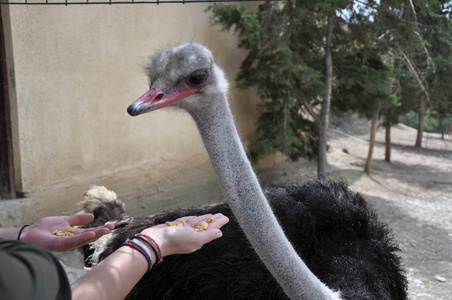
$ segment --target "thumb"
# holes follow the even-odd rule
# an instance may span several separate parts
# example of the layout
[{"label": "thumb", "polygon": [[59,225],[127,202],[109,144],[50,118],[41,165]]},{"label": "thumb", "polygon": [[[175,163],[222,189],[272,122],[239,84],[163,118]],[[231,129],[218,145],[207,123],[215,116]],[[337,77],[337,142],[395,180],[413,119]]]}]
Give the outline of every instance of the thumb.
[{"label": "thumb", "polygon": [[80,214],[77,214],[73,216],[69,217],[68,222],[70,226],[78,226],[87,224],[93,221],[94,219],[94,215],[90,213],[84,213]]}]

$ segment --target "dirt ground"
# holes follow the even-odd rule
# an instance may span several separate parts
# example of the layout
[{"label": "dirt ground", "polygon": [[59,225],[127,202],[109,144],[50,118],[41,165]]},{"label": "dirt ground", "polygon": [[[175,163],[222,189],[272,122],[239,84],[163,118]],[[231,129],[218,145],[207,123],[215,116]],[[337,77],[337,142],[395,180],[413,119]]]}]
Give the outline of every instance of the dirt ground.
[{"label": "dirt ground", "polygon": [[[409,299],[416,300],[452,300],[452,134],[446,134],[444,141],[439,134],[424,133],[423,149],[414,148],[417,130],[403,125],[398,125],[392,129],[392,154],[391,163],[384,162],[384,130],[380,129],[377,134],[370,176],[362,172],[368,151],[369,121],[356,121],[338,129],[332,128],[329,132],[329,148],[328,158],[329,166],[328,177],[335,179],[346,179],[352,190],[362,193],[370,205],[378,214],[382,221],[387,222],[400,246],[402,258],[409,282]],[[311,167],[286,171],[286,179],[313,177],[316,168]]]}]

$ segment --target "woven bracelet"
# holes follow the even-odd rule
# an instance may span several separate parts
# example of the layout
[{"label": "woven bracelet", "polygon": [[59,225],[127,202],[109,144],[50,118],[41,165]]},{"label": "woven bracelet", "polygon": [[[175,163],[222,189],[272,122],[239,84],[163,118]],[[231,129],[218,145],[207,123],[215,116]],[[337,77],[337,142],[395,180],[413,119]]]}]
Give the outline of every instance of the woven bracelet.
[{"label": "woven bracelet", "polygon": [[17,240],[20,240],[20,237],[23,231],[26,227],[31,226],[29,225],[26,225],[22,226],[18,234]]},{"label": "woven bracelet", "polygon": [[154,250],[157,250],[158,254],[157,259],[157,264],[160,264],[163,260],[162,252],[160,247],[155,240],[148,236],[148,235],[140,233],[136,234],[135,236],[139,237],[137,236],[143,237],[148,240],[153,247]]},{"label": "woven bracelet", "polygon": [[154,266],[152,256],[150,254],[146,249],[145,247],[144,247],[138,243],[132,240],[129,241],[129,242],[140,248],[144,253],[145,251],[145,253],[148,258],[149,266],[150,266],[148,272],[151,268],[152,270],[153,264]]},{"label": "woven bracelet", "polygon": [[142,254],[145,258],[148,264],[147,273],[151,268],[151,263],[149,259],[147,254],[141,249],[137,246],[136,245],[129,242],[126,243],[126,242],[121,245],[122,246],[127,246],[134,249]]},{"label": "woven bracelet", "polygon": [[138,239],[144,242],[151,248],[155,255],[157,262],[153,265],[156,266],[163,260],[159,257],[159,256],[158,252],[155,246],[148,240],[144,237],[136,235],[131,239]]},{"label": "woven bracelet", "polygon": [[152,258],[147,250],[143,247],[137,243],[134,242],[127,238],[126,241],[120,246],[127,246],[132,248],[136,250],[142,254],[145,257],[148,264],[147,272],[151,270],[153,265],[153,261]]}]

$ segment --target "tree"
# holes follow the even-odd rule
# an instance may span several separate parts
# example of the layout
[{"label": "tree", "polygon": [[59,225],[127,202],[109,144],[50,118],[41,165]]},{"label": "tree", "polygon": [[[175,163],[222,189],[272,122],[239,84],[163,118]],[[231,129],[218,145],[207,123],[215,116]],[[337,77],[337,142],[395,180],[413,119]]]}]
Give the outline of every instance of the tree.
[{"label": "tree", "polygon": [[[385,118],[384,124],[387,130],[387,160],[390,161],[390,127],[398,122],[398,117],[408,106],[399,102],[397,94],[403,100],[408,92],[416,92],[416,99],[422,94],[428,103],[432,92],[426,82],[427,74],[433,65],[425,40],[419,36],[418,7],[429,6],[429,2],[420,1],[414,6],[412,0],[355,0],[359,5],[346,5],[354,1],[332,0],[290,0],[286,2],[268,1],[258,6],[255,11],[247,11],[240,5],[213,4],[208,10],[212,12],[211,23],[222,27],[226,31],[233,29],[239,40],[239,47],[247,50],[248,54],[236,79],[239,88],[254,88],[261,101],[262,112],[258,120],[258,137],[251,144],[249,153],[253,162],[265,155],[281,152],[293,160],[303,157],[318,157],[318,177],[324,177],[326,164],[326,133],[331,102],[342,109],[356,112],[373,119],[371,135],[375,133],[379,114]],[[369,173],[373,146],[371,142],[366,169]],[[405,84],[417,86],[412,91],[406,88]]]},{"label": "tree", "polygon": [[[377,53],[373,47],[366,49],[368,47],[357,47],[355,55],[352,50],[349,56],[345,57],[339,62],[336,65],[338,77],[338,84],[334,92],[335,106],[341,110],[357,112],[362,116],[372,119],[371,125],[369,150],[364,169],[365,172],[369,174],[378,122],[379,112],[384,106],[392,106],[396,103],[397,99],[392,91],[392,80],[393,76],[391,64],[385,63],[384,57]],[[361,53],[366,53],[364,57]]]},{"label": "tree", "polygon": [[[394,70],[390,84],[392,87],[393,99],[382,104],[380,108],[380,115],[384,117],[383,125],[386,129],[386,145],[385,160],[390,161],[391,142],[390,133],[391,126],[398,123],[399,116],[417,107],[418,111],[418,136],[416,145],[420,146],[424,124],[426,103],[431,104],[431,99],[438,101],[433,95],[434,91],[433,86],[439,87],[439,83],[450,82],[450,65],[447,64],[449,72],[438,72],[438,64],[435,58],[431,36],[441,36],[441,39],[435,38],[442,42],[441,49],[447,49],[442,53],[450,57],[452,40],[445,37],[451,33],[450,25],[444,24],[444,18],[438,18],[437,14],[433,14],[435,22],[426,21],[426,16],[431,16],[433,11],[449,12],[448,16],[450,17],[450,8],[445,10],[444,5],[445,1],[418,1],[414,4],[411,0],[403,1],[386,0],[378,2],[370,1],[364,2],[367,9],[368,23],[375,29],[363,31],[368,33],[373,31],[374,35],[369,40],[386,62],[392,65]],[[442,24],[430,31],[430,40],[424,37],[426,29],[436,22]],[[369,159],[372,153],[370,148],[366,168],[368,172]],[[450,99],[450,93],[445,92],[442,97]],[[441,86],[441,92],[447,91],[447,87]],[[359,106],[351,109],[360,112]],[[375,113],[373,119],[372,125],[375,124]],[[448,47],[444,47],[444,42],[448,43]],[[449,79],[445,78],[445,74],[449,74]],[[446,99],[440,103],[447,103]],[[354,37],[360,36],[355,34]]]},{"label": "tree", "polygon": [[249,51],[241,66],[241,70],[237,77],[239,88],[254,87],[261,100],[263,111],[258,120],[258,129],[259,137],[251,143],[250,156],[255,162],[259,157],[280,151],[293,160],[303,157],[318,157],[318,177],[324,177],[326,165],[326,134],[333,83],[333,39],[334,29],[340,21],[335,11],[346,6],[347,2],[339,0],[307,1],[296,0],[284,2],[268,1],[260,5],[255,12],[248,12],[240,5],[230,5],[214,4],[208,8],[213,14],[211,22],[222,26],[222,30],[229,31],[234,25],[234,32],[239,36],[239,46]]},{"label": "tree", "polygon": [[[368,153],[364,169],[365,173],[370,173],[370,169],[376,133],[380,111],[385,108],[387,112],[394,111],[397,104],[397,98],[394,93],[394,78],[393,57],[390,44],[385,40],[385,36],[389,34],[392,22],[382,22],[382,16],[388,18],[393,15],[383,15],[384,10],[379,2],[368,1],[351,12],[340,43],[344,49],[338,50],[342,55],[336,57],[336,87],[333,94],[335,100],[334,104],[339,110],[356,112],[362,116],[371,119],[370,141]],[[388,147],[390,140],[390,131],[388,128],[387,133]],[[388,125],[393,123],[386,122],[383,124]]]},{"label": "tree", "polygon": [[426,41],[428,50],[431,55],[432,63],[434,67],[429,70],[425,77],[431,98],[431,115],[436,117],[439,124],[438,132],[444,133],[444,128],[443,121],[452,118],[452,87],[450,83],[452,82],[452,1],[436,1],[429,4],[433,4],[428,13],[421,15],[419,21],[423,24],[421,32],[424,39]]},{"label": "tree", "polygon": [[439,118],[444,119],[451,112],[445,107],[450,107],[452,87],[450,86],[452,66],[451,54],[452,46],[452,34],[451,15],[452,1],[434,0],[430,1],[419,1],[412,4],[412,9],[413,21],[419,47],[410,47],[411,51],[400,51],[401,56],[409,73],[403,82],[406,85],[402,87],[405,95],[404,100],[411,103],[410,97],[406,97],[407,94],[411,96],[414,94],[420,103],[416,106],[418,110],[418,132],[415,144],[415,147],[421,148],[424,128],[426,107],[439,108],[442,113],[438,113]]}]

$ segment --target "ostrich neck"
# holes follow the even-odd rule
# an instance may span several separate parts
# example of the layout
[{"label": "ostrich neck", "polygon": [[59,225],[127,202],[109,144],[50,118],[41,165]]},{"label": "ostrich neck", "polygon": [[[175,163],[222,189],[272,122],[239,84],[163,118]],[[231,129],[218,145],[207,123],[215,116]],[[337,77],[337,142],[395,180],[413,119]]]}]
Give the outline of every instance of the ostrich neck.
[{"label": "ostrich neck", "polygon": [[244,232],[259,256],[284,290],[291,299],[337,299],[338,296],[322,283],[317,278],[307,267],[295,251],[281,229],[265,197],[240,140],[225,96],[221,95],[221,99],[210,99],[213,109],[196,112],[190,112],[197,125],[224,193],[227,195],[227,200],[233,212]]}]

